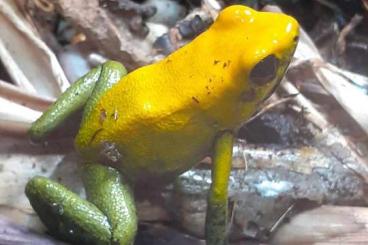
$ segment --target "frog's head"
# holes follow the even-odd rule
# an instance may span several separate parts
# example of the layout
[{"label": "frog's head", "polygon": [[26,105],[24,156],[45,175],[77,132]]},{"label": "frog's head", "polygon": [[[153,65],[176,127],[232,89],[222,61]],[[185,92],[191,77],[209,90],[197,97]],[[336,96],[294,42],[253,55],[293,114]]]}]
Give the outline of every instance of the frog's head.
[{"label": "frog's head", "polygon": [[219,52],[228,52],[225,55],[232,57],[232,74],[230,87],[233,87],[232,96],[236,101],[238,109],[242,115],[242,120],[248,118],[254,111],[258,104],[270,96],[281,80],[294,53],[298,41],[299,27],[298,22],[290,16],[281,13],[259,12],[244,6],[235,5],[222,10],[212,27],[217,36],[221,36],[220,39],[227,43],[227,50]]}]

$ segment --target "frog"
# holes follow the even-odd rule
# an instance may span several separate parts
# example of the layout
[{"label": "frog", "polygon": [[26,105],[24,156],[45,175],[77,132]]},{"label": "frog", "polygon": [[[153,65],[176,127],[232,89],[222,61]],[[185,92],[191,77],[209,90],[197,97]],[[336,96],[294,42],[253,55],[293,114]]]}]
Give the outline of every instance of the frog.
[{"label": "frog", "polygon": [[202,159],[208,156],[212,157],[212,180],[208,195],[208,201],[205,225],[205,237],[207,244],[226,244],[228,240],[228,183],[231,167],[233,141],[239,128],[258,110],[260,106],[277,88],[285,73],[298,43],[299,25],[293,17],[280,13],[261,12],[242,5],[232,5],[223,9],[210,27],[190,42],[158,62],[141,67],[129,73],[120,62],[108,61],[94,68],[70,86],[32,125],[29,131],[30,138],[35,141],[43,141],[77,111],[83,111],[83,116],[75,140],[75,148],[83,159],[82,178],[86,192],[86,199],[82,198],[57,182],[41,176],[35,176],[26,185],[25,192],[31,205],[47,228],[49,233],[62,240],[78,244],[133,244],[138,224],[133,191],[138,186],[150,187],[150,183],[170,183],[179,175],[193,167]]}]

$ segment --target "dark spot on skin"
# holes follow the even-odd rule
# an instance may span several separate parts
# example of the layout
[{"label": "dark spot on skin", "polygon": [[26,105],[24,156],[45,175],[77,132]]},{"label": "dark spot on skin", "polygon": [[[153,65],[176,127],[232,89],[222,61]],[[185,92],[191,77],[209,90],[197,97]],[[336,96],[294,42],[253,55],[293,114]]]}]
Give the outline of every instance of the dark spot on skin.
[{"label": "dark spot on skin", "polygon": [[167,59],[166,62],[167,63],[171,63],[173,61],[171,59]]},{"label": "dark spot on skin", "polygon": [[225,68],[230,65],[231,61],[229,60],[223,64],[223,68]]},{"label": "dark spot on skin", "polygon": [[211,77],[209,80],[210,84],[212,81]]},{"label": "dark spot on skin", "polygon": [[192,99],[192,100],[198,104],[200,103],[198,99],[197,98],[193,96]]},{"label": "dark spot on skin", "polygon": [[106,110],[105,109],[101,109],[100,111],[100,115],[99,122],[101,126],[105,120],[107,116]]},{"label": "dark spot on skin", "polygon": [[256,93],[254,89],[253,88],[251,89],[246,91],[241,94],[241,100],[245,102],[253,102],[256,98]]},{"label": "dark spot on skin", "polygon": [[263,59],[254,66],[249,75],[249,78],[251,82],[259,86],[262,86],[274,80],[276,77],[279,64],[279,60],[277,59],[275,55],[271,54]]},{"label": "dark spot on skin", "polygon": [[221,61],[217,60],[214,60],[214,63],[212,64],[216,65]]}]

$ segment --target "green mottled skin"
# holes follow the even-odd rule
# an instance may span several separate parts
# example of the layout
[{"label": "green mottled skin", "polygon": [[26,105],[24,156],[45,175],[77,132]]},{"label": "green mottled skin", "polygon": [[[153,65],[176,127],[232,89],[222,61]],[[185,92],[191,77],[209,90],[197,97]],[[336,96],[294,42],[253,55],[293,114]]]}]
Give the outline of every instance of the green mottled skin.
[{"label": "green mottled skin", "polygon": [[[115,244],[128,245],[133,243],[137,227],[137,219],[133,197],[128,186],[124,184],[119,172],[111,168],[95,164],[88,164],[84,167],[83,176],[89,202],[84,200],[57,183],[42,177],[35,177],[29,181],[26,187],[26,194],[32,206],[51,233],[61,239],[78,244]],[[98,100],[99,96],[107,90],[127,73],[126,69],[119,62],[110,61],[92,70],[75,83],[54,103],[53,107],[42,115],[32,126],[30,133],[32,140],[39,140],[44,138],[72,114],[84,107],[85,109],[83,118],[85,118]],[[54,212],[57,207],[64,212]]]},{"label": "green mottled skin", "polygon": [[93,164],[88,164],[84,167],[83,176],[83,182],[84,182],[87,194],[87,199],[96,205],[107,217],[111,226],[112,236],[111,240],[113,244],[117,244],[121,241],[124,241],[124,244],[133,244],[134,239],[137,227],[137,220],[135,207],[132,193],[128,185],[124,183],[118,171],[112,168],[107,168],[101,165]]},{"label": "green mottled skin", "polygon": [[84,118],[89,114],[94,104],[98,101],[99,97],[123,76],[127,75],[127,70],[119,62],[109,61],[102,66],[98,66],[79,79],[63,93],[53,105],[52,110],[48,110],[42,114],[42,115],[32,126],[29,133],[32,140],[37,142],[44,138],[61,124],[74,113],[85,107]]},{"label": "green mottled skin", "polygon": [[30,130],[29,134],[32,140],[37,142],[44,138],[67,119],[70,115],[74,113],[83,108],[86,102],[91,95],[97,81],[98,81],[101,71],[101,66],[98,66],[89,72],[78,80],[61,95],[58,99],[53,105],[53,110],[48,110],[42,114],[42,115],[32,126]]},{"label": "green mottled skin", "polygon": [[107,218],[96,206],[89,202],[80,198],[80,197],[59,184],[43,177],[35,177],[30,181],[28,182],[25,192],[30,201],[32,206],[36,211],[42,221],[47,227],[50,233],[58,237],[63,240],[71,242],[89,244],[110,244],[111,229]]}]

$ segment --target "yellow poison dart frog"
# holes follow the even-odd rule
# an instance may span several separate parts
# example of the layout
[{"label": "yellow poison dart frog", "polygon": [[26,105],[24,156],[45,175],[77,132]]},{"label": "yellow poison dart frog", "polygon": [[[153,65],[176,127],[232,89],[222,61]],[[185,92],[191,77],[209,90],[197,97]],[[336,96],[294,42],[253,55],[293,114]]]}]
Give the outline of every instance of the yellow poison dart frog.
[{"label": "yellow poison dart frog", "polygon": [[122,65],[113,61],[109,61],[92,70],[70,87],[30,128],[30,137],[35,140],[43,139],[75,112],[84,108],[83,118],[75,142],[76,150],[86,159],[83,169],[83,179],[87,195],[86,201],[57,183],[42,177],[36,177],[30,180],[26,187],[26,192],[31,204],[51,234],[61,239],[79,244],[133,244],[137,226],[136,212],[130,187],[151,181],[168,182],[193,166],[200,160],[209,155],[213,157],[212,184],[209,192],[206,225],[206,240],[208,244],[226,244],[227,202],[227,187],[230,170],[233,136],[237,129],[256,111],[259,104],[272,94],[285,72],[295,49],[298,37],[298,23],[291,17],[283,14],[258,12],[244,6],[230,6],[223,10],[210,28],[185,46],[155,64],[144,66],[128,74]]}]

